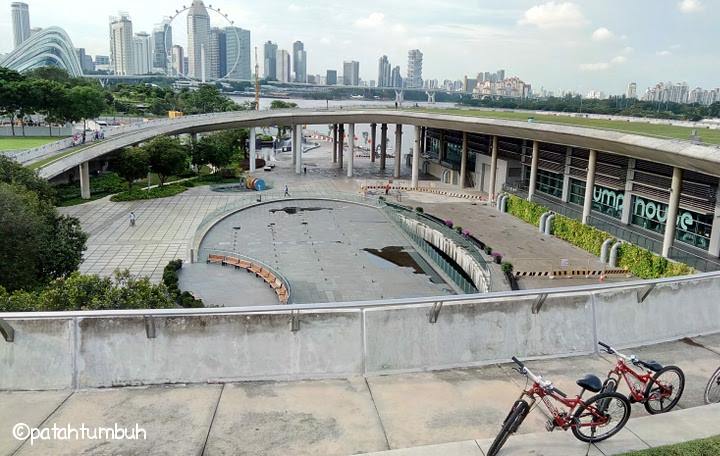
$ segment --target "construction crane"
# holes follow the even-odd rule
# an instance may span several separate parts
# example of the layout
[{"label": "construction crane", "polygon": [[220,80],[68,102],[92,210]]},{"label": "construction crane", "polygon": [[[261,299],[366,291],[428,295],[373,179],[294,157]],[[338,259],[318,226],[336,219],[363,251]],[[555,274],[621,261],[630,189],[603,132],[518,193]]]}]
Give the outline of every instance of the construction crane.
[{"label": "construction crane", "polygon": [[257,53],[257,45],[255,48],[255,109],[258,110],[260,109],[260,94],[259,73],[259,65]]}]

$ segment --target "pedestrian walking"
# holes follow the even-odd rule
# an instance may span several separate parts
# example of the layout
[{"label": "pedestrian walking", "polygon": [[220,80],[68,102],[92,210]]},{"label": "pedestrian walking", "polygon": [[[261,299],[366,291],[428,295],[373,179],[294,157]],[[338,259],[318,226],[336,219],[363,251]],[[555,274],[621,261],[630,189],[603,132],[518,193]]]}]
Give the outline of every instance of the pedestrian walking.
[{"label": "pedestrian walking", "polygon": [[131,211],[129,215],[129,222],[131,227],[134,227],[136,223],[136,217],[134,213],[134,212]]},{"label": "pedestrian walking", "polygon": [[284,195],[285,197],[289,197],[290,196],[289,191],[287,183],[284,188]]},{"label": "pedestrian walking", "polygon": [[385,195],[387,196],[389,193],[391,187],[390,183],[387,183],[385,187]]}]

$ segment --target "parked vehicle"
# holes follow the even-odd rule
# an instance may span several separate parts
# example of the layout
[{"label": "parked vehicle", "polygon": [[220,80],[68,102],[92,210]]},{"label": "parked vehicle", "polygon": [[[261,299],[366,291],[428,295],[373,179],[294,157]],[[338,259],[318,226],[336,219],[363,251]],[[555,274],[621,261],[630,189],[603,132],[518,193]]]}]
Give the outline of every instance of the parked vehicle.
[{"label": "parked vehicle", "polygon": [[642,361],[634,355],[624,355],[609,345],[602,342],[597,342],[608,354],[615,355],[618,359],[617,363],[609,373],[603,384],[602,392],[616,392],[622,377],[629,388],[628,400],[632,403],[642,403],[649,414],[656,414],[668,412],[675,407],[683,394],[685,383],[685,377],[683,371],[678,366],[663,366],[656,361]]},{"label": "parked vehicle", "polygon": [[547,409],[539,408],[548,418],[546,428],[550,433],[557,428],[564,430],[570,429],[576,438],[584,442],[598,442],[613,436],[623,428],[629,419],[631,406],[627,398],[616,392],[602,392],[586,400],[581,399],[586,390],[596,393],[601,391],[602,382],[596,375],[588,374],[576,382],[582,389],[577,396],[570,398],[548,381],[530,371],[520,360],[513,356],[512,360],[518,365],[517,371],[532,381],[532,385],[522,392],[503,422],[502,427],[489,450],[487,456],[496,456],[510,435],[516,432],[538,398]]},{"label": "parked vehicle", "polygon": [[705,390],[704,399],[707,404],[716,403],[720,403],[720,366],[711,377],[707,385]]}]

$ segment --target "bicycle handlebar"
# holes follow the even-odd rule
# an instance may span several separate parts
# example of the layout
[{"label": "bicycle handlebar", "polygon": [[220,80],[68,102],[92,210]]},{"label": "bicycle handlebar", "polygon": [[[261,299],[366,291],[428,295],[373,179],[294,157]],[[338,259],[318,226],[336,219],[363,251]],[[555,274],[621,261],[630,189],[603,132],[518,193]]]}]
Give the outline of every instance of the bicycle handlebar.
[{"label": "bicycle handlebar", "polygon": [[536,375],[526,367],[520,360],[514,356],[510,359],[519,366],[519,371],[523,374],[527,376],[534,382],[540,385],[540,386],[548,391],[552,391],[565,398],[568,396],[565,393],[558,389],[553,386],[552,382],[545,380],[540,376]]},{"label": "bicycle handlebar", "polygon": [[633,354],[629,356],[622,353],[618,351],[609,345],[602,342],[598,340],[598,344],[603,347],[608,354],[612,354],[617,356],[636,365],[640,362]]}]

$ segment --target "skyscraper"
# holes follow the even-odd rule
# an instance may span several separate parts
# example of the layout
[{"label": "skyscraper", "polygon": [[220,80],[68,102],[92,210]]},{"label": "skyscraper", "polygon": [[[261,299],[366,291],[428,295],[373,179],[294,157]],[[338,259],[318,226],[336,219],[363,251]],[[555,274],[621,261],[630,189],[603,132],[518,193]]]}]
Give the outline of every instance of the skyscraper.
[{"label": "skyscraper", "polygon": [[153,70],[159,72],[169,74],[171,69],[168,55],[172,47],[172,29],[169,18],[165,18],[161,23],[157,24],[153,30]]},{"label": "skyscraper", "polygon": [[391,65],[388,59],[387,55],[383,55],[383,56],[379,58],[378,67],[378,74],[377,87],[392,87],[392,72]]},{"label": "skyscraper", "polygon": [[391,87],[396,88],[402,88],[403,86],[403,80],[401,74],[400,66],[395,66],[392,71],[391,76]]},{"label": "skyscraper", "polygon": [[18,2],[13,2],[11,5],[11,10],[13,33],[14,45],[15,49],[17,47],[30,36],[29,8],[26,3]]},{"label": "skyscraper", "polygon": [[178,45],[173,45],[171,53],[171,73],[176,76],[184,75],[186,70],[184,64],[185,60],[184,55],[184,50],[182,46]]},{"label": "skyscraper", "polygon": [[134,49],[132,23],[127,12],[120,12],[118,17],[110,17],[110,47],[111,71],[117,75],[130,75],[135,74],[134,62]]},{"label": "skyscraper", "polygon": [[326,75],[326,84],[329,85],[336,85],[337,83],[337,71],[335,70],[327,70]]},{"label": "skyscraper", "polygon": [[187,52],[188,61],[187,76],[199,79],[204,79],[209,75],[210,65],[210,17],[202,1],[200,0],[194,0],[188,11],[187,20],[187,41],[188,45]]},{"label": "skyscraper", "polygon": [[422,69],[423,55],[421,51],[417,49],[408,51],[408,65],[407,72],[406,87],[413,88],[419,88],[423,86],[422,75]]},{"label": "skyscraper", "polygon": [[634,82],[630,82],[627,89],[626,97],[630,99],[636,99],[637,97],[637,84]]},{"label": "skyscraper", "polygon": [[90,55],[87,54],[85,48],[76,48],[75,50],[82,67],[83,73],[87,74],[95,71],[95,66]]},{"label": "skyscraper", "polygon": [[251,63],[251,44],[250,31],[237,27],[225,27],[226,53],[226,72],[229,78],[238,79],[250,80],[252,76]]},{"label": "skyscraper", "polygon": [[271,80],[277,80],[277,53],[278,49],[277,44],[267,41],[264,45],[264,78]]},{"label": "skyscraper", "polygon": [[209,58],[209,66],[207,69],[207,77],[211,79],[218,79],[225,76],[227,73],[226,60],[227,62],[226,41],[226,35],[225,31],[216,27],[212,27],[210,33]]},{"label": "skyscraper", "polygon": [[359,85],[359,61],[344,61],[343,64],[343,84],[346,85],[356,86]]},{"label": "skyscraper", "polygon": [[291,82],[291,69],[290,54],[285,50],[278,50],[276,56],[276,77],[279,82],[285,82],[283,83]]},{"label": "skyscraper", "polygon": [[294,81],[303,83],[307,82],[307,54],[304,49],[304,45],[302,41],[297,41],[293,43],[293,60],[292,65],[294,76]]},{"label": "skyscraper", "polygon": [[133,55],[134,63],[133,65],[135,73],[140,75],[149,73],[152,71],[153,57],[152,53],[153,51],[151,36],[144,32],[140,32],[135,35],[133,41]]}]

